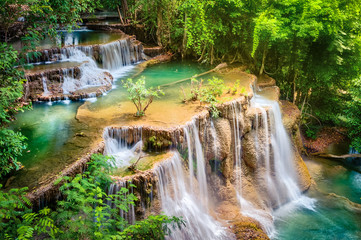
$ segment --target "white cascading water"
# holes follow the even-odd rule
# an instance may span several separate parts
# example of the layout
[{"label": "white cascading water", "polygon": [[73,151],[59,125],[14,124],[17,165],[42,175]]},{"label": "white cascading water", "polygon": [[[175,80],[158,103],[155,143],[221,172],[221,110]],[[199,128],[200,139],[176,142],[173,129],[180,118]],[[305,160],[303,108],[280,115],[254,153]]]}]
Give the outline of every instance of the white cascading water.
[{"label": "white cascading water", "polygon": [[[207,209],[208,203],[208,192],[207,187],[206,170],[204,156],[202,146],[199,137],[198,128],[197,128],[195,120],[191,120],[184,129],[185,136],[187,140],[188,151],[188,155],[191,156],[189,163],[190,172],[190,176],[191,182],[194,177],[193,156],[194,154],[196,158],[196,174],[198,182],[199,189],[195,190],[202,196],[202,200]],[[193,184],[191,187],[194,188]]]},{"label": "white cascading water", "polygon": [[50,93],[47,86],[47,80],[45,76],[44,77],[42,73],[41,76],[42,76],[41,79],[42,77],[43,91],[43,96],[48,96]]},{"label": "white cascading water", "polygon": [[233,128],[234,146],[235,168],[236,185],[238,198],[243,195],[242,194],[242,181],[241,177],[242,173],[241,163],[242,153],[242,149],[241,136],[242,130],[241,128],[243,124],[241,124],[243,121],[243,117],[239,107],[236,101],[231,102],[231,109],[233,117]]},{"label": "white cascading water", "polygon": [[104,155],[113,156],[115,160],[115,167],[122,167],[129,166],[132,160],[138,157],[141,151],[143,144],[141,140],[141,135],[142,129],[138,128],[135,132],[133,138],[137,140],[136,144],[131,145],[126,142],[126,138],[130,132],[127,128],[123,129],[110,129],[106,128],[103,133],[103,137],[105,144]]},{"label": "white cascading water", "polygon": [[[295,200],[301,196],[301,192],[297,184],[297,176],[295,170],[295,166],[293,163],[294,155],[290,139],[283,125],[281,111],[278,102],[268,100],[255,94],[252,104],[252,107],[259,108],[262,116],[262,124],[264,128],[265,140],[263,143],[265,143],[263,157],[266,174],[265,182],[268,184],[267,188],[269,194],[272,194],[274,200],[276,200],[276,205],[279,206],[285,202]],[[268,141],[269,137],[271,141],[270,146]],[[271,152],[274,154],[273,158],[271,158]],[[267,114],[266,107],[268,110],[269,114]]]},{"label": "white cascading water", "polygon": [[124,40],[119,40],[100,46],[100,52],[102,60],[103,67],[111,72],[113,76],[117,76],[122,75],[124,68],[144,59],[143,54],[142,47],[137,45],[133,45],[129,39],[122,39]]},{"label": "white cascading water", "polygon": [[[143,55],[142,46],[133,44],[129,39],[123,39],[99,46],[104,69],[98,67],[98,65],[93,58],[94,54],[93,46],[76,46],[61,48],[60,51],[60,55],[58,49],[54,49],[44,50],[45,60],[46,64],[56,61],[65,62],[74,62],[81,63],[79,67],[81,73],[75,78],[71,69],[63,69],[63,81],[62,88],[64,94],[69,94],[78,90],[94,87],[103,86],[112,84],[111,77],[105,72],[108,72],[116,79],[121,77],[132,68],[132,64],[143,60]],[[28,53],[27,58],[28,64],[43,64],[39,56],[35,56],[30,59]],[[71,44],[77,44],[75,42]]]},{"label": "white cascading water", "polygon": [[216,160],[218,156],[218,149],[217,145],[218,139],[216,130],[214,124],[213,120],[211,118],[210,123],[210,133],[213,140],[213,151],[215,158]]},{"label": "white cascading water", "polygon": [[[269,197],[265,199],[267,204],[268,210],[258,209],[239,193],[239,198],[242,214],[253,218],[259,221],[268,235],[273,238],[277,234],[274,227],[273,219],[278,216],[278,212],[282,212],[282,209],[290,209],[289,205],[294,205],[290,208],[304,207],[313,210],[314,208],[314,200],[303,196],[297,184],[297,175],[295,171],[295,165],[293,164],[294,154],[289,136],[283,125],[280,107],[277,101],[268,100],[256,94],[251,101],[251,107],[259,109],[260,115],[257,114],[255,119],[256,123],[255,146],[258,150],[256,152],[257,164],[264,167],[265,171],[262,175],[263,180],[263,184],[266,184],[267,193]],[[260,118],[263,131],[261,134],[258,128]],[[273,205],[280,206],[277,211],[273,212]]]},{"label": "white cascading water", "polygon": [[109,70],[115,70],[120,68],[131,64],[130,48],[129,44],[127,40],[118,40],[120,41],[116,41],[100,46],[100,50],[102,57],[103,63],[103,67]]},{"label": "white cascading water", "polygon": [[184,170],[181,159],[178,152],[175,152],[173,157],[170,159],[161,163],[155,170],[155,174],[158,179],[158,185],[157,187],[162,209],[165,215],[182,217],[186,224],[181,230],[177,229],[173,230],[169,238],[177,240],[182,239],[205,239],[209,240],[216,239],[229,239],[223,227],[208,214],[207,206],[203,205],[202,195],[190,190],[190,180]]}]

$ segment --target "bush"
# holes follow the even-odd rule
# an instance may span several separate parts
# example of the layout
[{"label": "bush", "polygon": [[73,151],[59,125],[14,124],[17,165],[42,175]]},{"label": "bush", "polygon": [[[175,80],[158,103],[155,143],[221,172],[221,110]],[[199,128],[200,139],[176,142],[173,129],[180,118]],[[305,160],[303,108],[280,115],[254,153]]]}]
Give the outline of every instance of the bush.
[{"label": "bush", "polygon": [[216,106],[216,105],[220,103],[220,101],[216,98],[219,97],[223,94],[225,88],[224,81],[221,79],[214,77],[212,79],[208,79],[207,81],[208,85],[203,85],[203,80],[199,81],[195,79],[191,79],[191,84],[190,93],[188,97],[187,96],[183,88],[184,101],[183,99],[184,102],[189,101],[195,101],[199,100],[201,104],[202,103],[206,103],[210,104],[210,108],[212,116],[212,117],[217,118],[219,115],[219,111]]},{"label": "bush", "polygon": [[148,90],[145,86],[145,77],[143,76],[134,83],[132,79],[129,79],[125,81],[123,81],[123,87],[127,89],[127,91],[129,94],[129,100],[131,100],[136,107],[137,109],[135,116],[139,117],[140,116],[144,116],[146,111],[149,106],[153,101],[154,97],[159,98],[160,98],[160,95],[165,95],[163,91],[162,91],[159,86],[156,90],[153,90],[153,88],[148,88]]}]

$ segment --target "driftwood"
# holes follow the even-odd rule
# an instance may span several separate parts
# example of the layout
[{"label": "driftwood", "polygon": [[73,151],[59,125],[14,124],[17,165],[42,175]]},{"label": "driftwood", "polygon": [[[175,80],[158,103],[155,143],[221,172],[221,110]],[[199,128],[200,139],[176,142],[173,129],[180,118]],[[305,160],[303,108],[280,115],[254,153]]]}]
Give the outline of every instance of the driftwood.
[{"label": "driftwood", "polygon": [[337,155],[322,153],[314,153],[310,155],[326,158],[342,159],[351,158],[361,158],[361,154],[349,154],[341,155]]},{"label": "driftwood", "polygon": [[132,165],[128,167],[129,170],[134,171],[136,170],[136,165],[138,164],[139,160],[145,157],[145,155],[141,156],[139,156],[136,162],[132,164]]}]

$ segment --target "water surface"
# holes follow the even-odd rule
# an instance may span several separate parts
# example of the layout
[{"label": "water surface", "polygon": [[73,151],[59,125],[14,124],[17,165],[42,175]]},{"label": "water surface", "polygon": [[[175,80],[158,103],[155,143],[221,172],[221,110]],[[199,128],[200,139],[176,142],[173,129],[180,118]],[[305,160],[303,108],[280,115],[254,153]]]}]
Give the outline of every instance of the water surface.
[{"label": "water surface", "polygon": [[315,204],[316,211],[304,209],[296,209],[290,208],[290,210],[279,213],[278,217],[275,222],[278,233],[276,239],[288,240],[295,239],[361,239],[361,174],[357,172],[350,170],[330,160],[318,158],[313,158],[306,161],[308,167],[312,176],[318,187],[312,187],[306,195],[317,200]]}]

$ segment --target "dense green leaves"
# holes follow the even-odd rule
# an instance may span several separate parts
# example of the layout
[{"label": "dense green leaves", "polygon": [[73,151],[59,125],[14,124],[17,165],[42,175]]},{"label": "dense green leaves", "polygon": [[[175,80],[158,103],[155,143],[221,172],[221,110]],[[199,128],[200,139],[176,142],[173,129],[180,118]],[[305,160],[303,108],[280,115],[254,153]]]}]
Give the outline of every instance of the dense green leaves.
[{"label": "dense green leaves", "polygon": [[162,95],[164,95],[164,93],[159,87],[156,89],[154,91],[152,87],[148,88],[145,87],[145,77],[143,76],[135,82],[134,83],[132,79],[128,79],[125,81],[123,81],[123,86],[127,91],[129,95],[129,98],[136,107],[137,111],[135,115],[139,117],[144,115],[146,110],[153,101],[154,97],[158,98]]},{"label": "dense green leaves", "polygon": [[[121,188],[116,194],[107,194],[106,191],[109,187],[112,181],[109,175],[111,168],[113,159],[98,154],[92,156],[92,161],[88,164],[88,168],[83,174],[79,174],[73,178],[67,177],[58,178],[57,184],[62,183],[60,189],[63,195],[64,200],[58,202],[55,211],[53,211],[47,207],[37,212],[33,212],[30,208],[30,202],[25,196],[26,188],[18,190],[14,189],[7,193],[0,191],[0,239],[32,239],[39,236],[54,239],[161,239],[170,234],[172,229],[184,227],[184,222],[180,219],[176,217],[168,217],[163,215],[151,216],[147,219],[131,225],[120,215],[120,211],[129,212],[129,206],[134,204],[137,199],[133,194],[129,193],[127,188]],[[130,184],[130,188],[135,186]]]},{"label": "dense green leaves", "polygon": [[17,60],[17,54],[12,48],[5,43],[0,43],[0,178],[9,173],[11,170],[20,168],[20,163],[18,162],[18,158],[27,145],[24,143],[25,137],[20,134],[6,128],[8,123],[13,120],[17,112],[28,108],[28,104],[23,102],[23,86],[24,80],[20,71],[14,67]]}]

